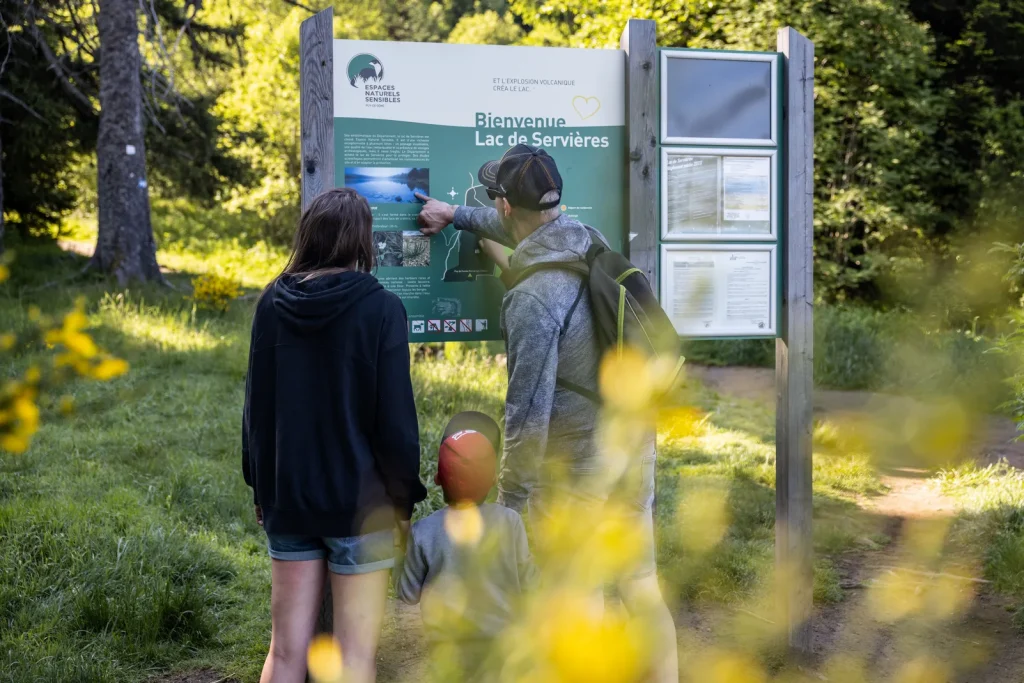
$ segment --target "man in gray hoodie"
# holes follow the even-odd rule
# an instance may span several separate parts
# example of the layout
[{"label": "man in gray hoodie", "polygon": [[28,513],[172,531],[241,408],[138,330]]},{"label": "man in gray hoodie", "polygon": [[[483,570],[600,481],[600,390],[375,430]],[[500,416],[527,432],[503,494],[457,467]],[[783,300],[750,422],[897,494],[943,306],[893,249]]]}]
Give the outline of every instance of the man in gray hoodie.
[{"label": "man in gray hoodie", "polygon": [[[527,507],[531,518],[546,514],[544,502],[567,495],[583,503],[601,503],[601,482],[605,479],[595,440],[599,407],[595,400],[600,357],[586,283],[579,274],[561,269],[545,269],[535,272],[507,292],[502,303],[500,323],[506,345],[509,379],[506,400],[504,453],[500,463],[498,502],[522,514]],[[588,249],[596,241],[608,246],[599,232],[561,213],[562,180],[554,160],[544,151],[527,145],[515,145],[501,159],[484,164],[477,174],[495,208],[455,206],[425,197],[419,218],[422,233],[432,236],[450,224],[513,249],[508,263],[513,273],[540,264],[585,261]],[[653,432],[634,464],[639,485],[632,494],[647,541],[634,575],[619,588],[630,611],[642,609],[653,614],[661,632],[659,650],[665,652],[656,681],[679,681],[674,624],[660,592],[656,573],[652,511],[654,487],[655,442]],[[553,465],[561,467],[557,478],[549,474]]]}]

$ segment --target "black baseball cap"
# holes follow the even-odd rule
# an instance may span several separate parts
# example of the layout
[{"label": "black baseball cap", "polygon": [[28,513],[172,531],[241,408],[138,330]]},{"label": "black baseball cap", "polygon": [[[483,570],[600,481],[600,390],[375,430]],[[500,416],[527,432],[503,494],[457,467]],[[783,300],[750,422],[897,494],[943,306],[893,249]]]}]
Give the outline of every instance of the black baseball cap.
[{"label": "black baseball cap", "polygon": [[501,438],[501,430],[495,420],[483,413],[475,411],[465,411],[455,415],[446,426],[441,438],[442,442],[450,436],[461,431],[473,431],[481,433],[489,440],[496,453],[500,452]]},{"label": "black baseball cap", "polygon": [[[485,163],[478,172],[478,179],[487,189],[490,197],[499,196],[504,198],[513,206],[538,211],[552,208],[560,203],[563,184],[554,159],[542,149],[523,144],[518,144],[511,148],[498,160]],[[541,202],[542,197],[552,191],[557,191],[559,196],[555,201]]]}]

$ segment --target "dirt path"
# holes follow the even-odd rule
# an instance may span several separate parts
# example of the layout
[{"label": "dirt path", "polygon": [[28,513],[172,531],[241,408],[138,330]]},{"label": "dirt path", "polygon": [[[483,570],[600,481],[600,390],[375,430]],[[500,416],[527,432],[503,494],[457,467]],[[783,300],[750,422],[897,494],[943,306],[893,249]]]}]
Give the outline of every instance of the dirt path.
[{"label": "dirt path", "polygon": [[[953,670],[955,683],[1019,683],[1024,680],[1024,640],[1013,627],[1006,600],[988,591],[985,584],[976,579],[977,569],[965,566],[946,573],[965,579],[936,576],[933,567],[917,567],[907,554],[908,528],[949,522],[957,510],[956,502],[943,495],[923,469],[900,468],[887,470],[881,477],[888,490],[884,496],[862,501],[862,507],[882,517],[885,533],[893,540],[878,550],[861,549],[837,559],[845,600],[819,610],[814,627],[813,679],[829,681],[827,661],[839,653],[867,663],[869,680],[888,680],[912,658],[924,653]],[[956,620],[939,625],[883,626],[875,617],[879,606],[871,604],[868,590],[873,586],[897,587],[893,596],[898,599],[902,590],[919,593],[941,580],[948,580],[960,594],[974,596],[967,611]],[[691,367],[689,373],[718,394],[762,402],[774,401],[774,371],[769,369]],[[908,412],[915,406],[912,399],[861,392],[817,391],[814,396],[815,416],[856,413],[869,407],[895,415]],[[989,463],[1002,459],[1014,466],[1024,468],[1024,444],[1014,441],[1017,426],[1007,418],[991,416],[973,448],[979,461]]]}]

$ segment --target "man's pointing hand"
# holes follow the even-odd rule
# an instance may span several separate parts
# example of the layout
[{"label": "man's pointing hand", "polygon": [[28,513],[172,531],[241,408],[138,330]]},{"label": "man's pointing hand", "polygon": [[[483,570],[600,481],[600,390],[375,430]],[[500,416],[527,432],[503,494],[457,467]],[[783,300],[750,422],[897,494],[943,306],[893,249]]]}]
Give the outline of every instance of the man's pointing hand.
[{"label": "man's pointing hand", "polygon": [[446,203],[416,192],[415,197],[425,203],[420,211],[418,218],[421,233],[427,235],[435,235],[454,221],[455,207]]}]

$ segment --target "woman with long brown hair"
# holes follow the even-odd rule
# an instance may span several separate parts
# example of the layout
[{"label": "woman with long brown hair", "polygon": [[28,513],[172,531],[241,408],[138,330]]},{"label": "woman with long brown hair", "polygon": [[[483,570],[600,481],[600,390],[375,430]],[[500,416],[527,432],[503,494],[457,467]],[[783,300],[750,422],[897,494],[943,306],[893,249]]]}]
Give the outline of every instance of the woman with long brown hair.
[{"label": "woman with long brown hair", "polygon": [[301,218],[289,263],[260,297],[253,323],[243,422],[243,475],[254,492],[257,519],[267,534],[272,566],[271,612],[273,636],[260,683],[300,683],[305,680],[307,647],[314,633],[326,573],[330,573],[334,610],[334,633],[342,649],[348,682],[374,681],[375,659],[385,607],[389,573],[395,558],[395,532],[407,534],[412,509],[427,493],[420,481],[418,427],[411,383],[406,312],[399,298],[383,289],[371,272],[375,264],[371,212],[367,201],[352,189],[334,189],[315,198]]}]

